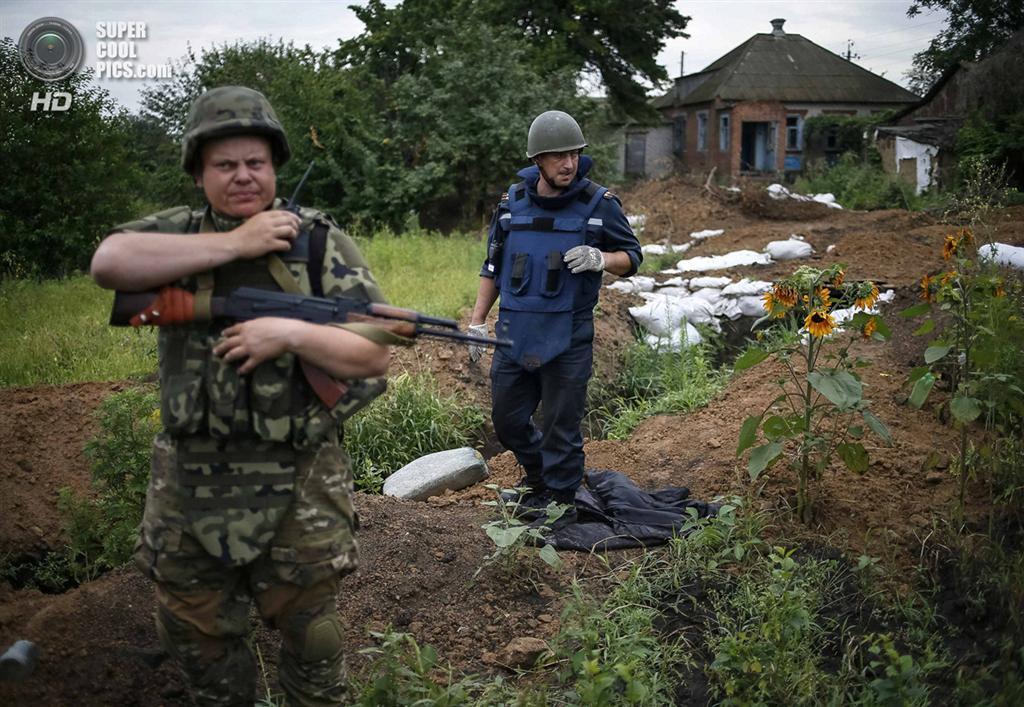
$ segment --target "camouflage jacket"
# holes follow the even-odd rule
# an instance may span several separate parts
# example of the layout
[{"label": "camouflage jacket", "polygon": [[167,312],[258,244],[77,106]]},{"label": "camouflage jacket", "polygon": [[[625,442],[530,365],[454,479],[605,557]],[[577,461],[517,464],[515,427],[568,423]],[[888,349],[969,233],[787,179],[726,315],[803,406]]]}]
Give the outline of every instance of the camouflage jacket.
[{"label": "camouflage jacket", "polygon": [[[306,383],[293,353],[287,353],[274,360],[264,362],[248,375],[238,375],[237,366],[211,354],[221,332],[231,322],[219,320],[160,328],[158,340],[162,424],[171,436],[208,436],[218,439],[243,439],[250,437],[271,442],[286,442],[297,448],[311,447],[336,437],[342,422],[385,390],[384,378],[342,381],[348,390],[331,410],[325,408]],[[321,270],[323,296],[348,296],[386,302],[356,245],[327,214],[303,207],[300,212],[302,231],[310,230],[319,224],[327,227],[326,249]],[[269,269],[270,255],[250,260],[235,260],[209,272],[190,275],[173,284],[192,291],[212,288],[214,296],[222,296],[240,285],[280,291]],[[242,222],[225,218],[209,210],[194,211],[184,206],[162,211],[142,219],[117,226],[111,233],[129,231],[190,234],[202,231],[229,231]],[[308,257],[281,256],[282,261],[301,292],[313,295],[308,270]]]}]

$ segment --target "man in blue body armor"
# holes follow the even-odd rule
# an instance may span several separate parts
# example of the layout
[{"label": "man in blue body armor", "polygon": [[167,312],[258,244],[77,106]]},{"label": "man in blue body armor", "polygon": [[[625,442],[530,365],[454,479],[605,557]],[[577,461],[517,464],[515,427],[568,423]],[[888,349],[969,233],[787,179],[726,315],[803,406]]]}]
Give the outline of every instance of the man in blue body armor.
[{"label": "man in blue body armor", "polygon": [[[549,110],[535,118],[529,130],[527,156],[534,163],[517,174],[523,179],[502,196],[490,227],[487,258],[482,269],[470,330],[481,335],[487,332],[486,317],[500,296],[497,336],[513,339],[512,349],[495,351],[492,364],[492,419],[499,441],[513,452],[526,474],[517,486],[528,490],[505,499],[519,502],[521,510],[538,510],[553,502],[571,505],[584,474],[583,440],[581,430],[588,381],[592,373],[594,324],[593,318],[604,271],[623,277],[635,273],[643,256],[618,199],[605,188],[586,178],[593,162],[580,152],[587,145],[580,127],[570,114]],[[540,428],[532,420],[540,403],[544,403]],[[470,359],[478,361],[483,348],[470,348]],[[574,521],[576,512],[570,508],[560,523]]]}]

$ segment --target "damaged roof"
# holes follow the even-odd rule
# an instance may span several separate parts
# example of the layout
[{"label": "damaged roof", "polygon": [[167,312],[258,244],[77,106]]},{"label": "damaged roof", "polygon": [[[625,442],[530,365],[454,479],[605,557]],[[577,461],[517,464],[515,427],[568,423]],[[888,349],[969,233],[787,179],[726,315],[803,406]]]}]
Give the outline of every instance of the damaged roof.
[{"label": "damaged roof", "polygon": [[904,88],[853,63],[797,34],[784,33],[781,29],[781,21],[776,20],[779,24],[775,32],[757,34],[711,64],[698,74],[712,74],[695,86],[686,80],[695,75],[677,78],[677,85],[665,95],[654,100],[655,107],[696,104],[712,101],[716,96],[725,101],[783,101],[787,102],[908,104],[918,100],[917,96]]}]

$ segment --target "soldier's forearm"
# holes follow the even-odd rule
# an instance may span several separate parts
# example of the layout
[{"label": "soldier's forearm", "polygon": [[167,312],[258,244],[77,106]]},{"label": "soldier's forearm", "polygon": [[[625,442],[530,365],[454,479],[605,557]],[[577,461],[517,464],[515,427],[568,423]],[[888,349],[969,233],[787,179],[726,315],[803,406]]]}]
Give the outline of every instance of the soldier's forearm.
[{"label": "soldier's forearm", "polygon": [[490,311],[498,297],[498,291],[493,278],[481,277],[478,287],[478,291],[475,303],[471,317],[471,324],[481,324],[485,322]]},{"label": "soldier's forearm", "polygon": [[236,240],[228,234],[218,233],[179,234],[123,232],[113,234],[104,239],[93,256],[90,269],[92,277],[101,287],[133,292],[169,284],[187,275],[212,269],[238,257]]},{"label": "soldier's forearm", "polygon": [[615,252],[602,252],[605,264],[605,271],[609,272],[617,276],[621,276],[632,270],[632,262],[628,254],[622,250]]}]

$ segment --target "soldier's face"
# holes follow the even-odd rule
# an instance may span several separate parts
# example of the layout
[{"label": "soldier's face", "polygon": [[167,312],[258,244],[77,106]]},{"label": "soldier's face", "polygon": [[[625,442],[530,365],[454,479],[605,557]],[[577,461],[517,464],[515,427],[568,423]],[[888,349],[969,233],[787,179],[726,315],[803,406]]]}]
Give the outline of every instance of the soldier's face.
[{"label": "soldier's face", "polygon": [[213,208],[224,215],[237,218],[248,218],[266,209],[273,201],[276,194],[276,174],[272,159],[272,149],[269,141],[263,137],[245,135],[228,137],[206,143],[202,149],[202,171],[195,181],[202,189]]},{"label": "soldier's face", "polygon": [[565,189],[572,183],[578,169],[579,159],[579,150],[564,152],[556,152],[542,153],[535,158],[539,168],[550,185],[560,189]]}]

